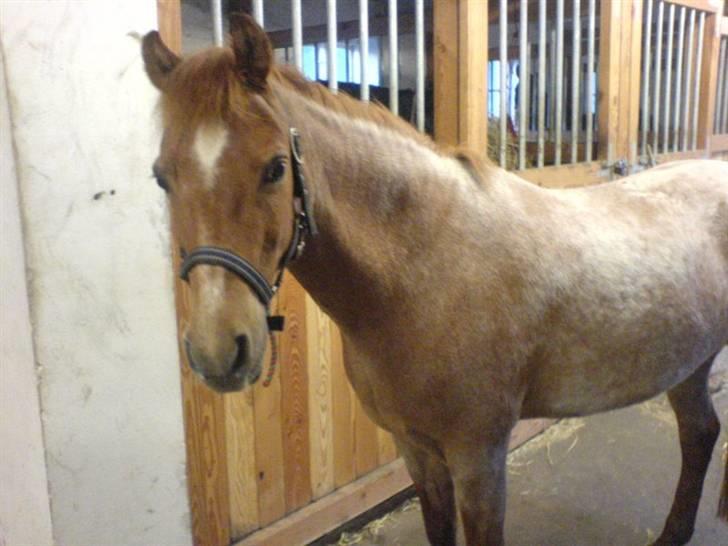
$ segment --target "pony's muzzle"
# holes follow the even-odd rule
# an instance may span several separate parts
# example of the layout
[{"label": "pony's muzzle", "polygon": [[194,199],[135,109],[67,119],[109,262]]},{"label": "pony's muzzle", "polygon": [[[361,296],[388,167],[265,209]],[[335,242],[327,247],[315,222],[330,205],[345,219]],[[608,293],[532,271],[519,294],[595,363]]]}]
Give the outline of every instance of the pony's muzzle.
[{"label": "pony's muzzle", "polygon": [[244,385],[247,377],[250,363],[250,345],[247,335],[241,334],[235,337],[233,343],[227,343],[215,351],[205,350],[191,341],[189,336],[185,336],[184,344],[188,362],[192,370],[209,386],[218,392],[226,392],[240,390]]}]

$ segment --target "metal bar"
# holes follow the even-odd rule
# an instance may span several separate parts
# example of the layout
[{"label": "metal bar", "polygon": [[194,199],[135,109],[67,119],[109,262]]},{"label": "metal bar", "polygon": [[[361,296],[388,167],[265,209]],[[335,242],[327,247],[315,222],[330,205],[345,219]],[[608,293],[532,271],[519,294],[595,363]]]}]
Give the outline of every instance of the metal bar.
[{"label": "metal bar", "polygon": [[728,79],[728,38],[723,38],[722,42],[726,47],[726,54],[724,58],[723,71],[720,77],[723,82],[723,110],[722,108],[723,116],[722,133],[728,133],[728,83],[726,83],[726,79]]},{"label": "metal bar", "polygon": [[593,77],[594,71],[595,43],[595,27],[596,13],[595,0],[589,0],[588,42],[587,65],[587,106],[586,110],[587,114],[586,125],[586,144],[585,148],[586,156],[586,160],[592,162],[593,130],[593,120],[592,109],[594,90],[594,81]]},{"label": "metal bar", "polygon": [[563,66],[564,32],[564,0],[557,0],[556,30],[557,34],[556,53],[556,90],[555,139],[555,165],[561,165],[562,128],[563,100]]},{"label": "metal bar", "polygon": [[537,164],[538,167],[543,167],[544,163],[544,144],[545,122],[545,95],[546,73],[546,0],[539,0],[539,28],[538,51],[539,56],[538,65],[538,133]]},{"label": "metal bar", "polygon": [[680,17],[678,29],[677,60],[676,64],[675,101],[673,124],[673,152],[679,152],[681,111],[683,104],[681,100],[682,96],[682,77],[684,49],[684,36],[686,13],[686,9],[683,5],[680,9]]},{"label": "metal bar", "polygon": [[723,107],[722,103],[723,97],[723,91],[724,83],[722,75],[724,67],[726,55],[726,41],[721,39],[720,44],[718,67],[718,76],[716,98],[716,104],[714,117],[713,133],[716,134],[720,133],[722,128],[722,111]]},{"label": "metal bar", "polygon": [[694,45],[695,23],[696,9],[691,9],[688,25],[689,29],[687,52],[687,59],[685,73],[685,95],[683,113],[683,120],[682,124],[683,128],[682,142],[681,149],[684,151],[688,149],[689,121],[691,94],[691,77],[697,77],[693,74],[692,61],[694,54]]},{"label": "metal bar", "polygon": [[658,5],[658,17],[656,31],[656,58],[654,70],[655,88],[654,102],[653,131],[653,138],[652,153],[658,154],[658,137],[660,130],[660,126],[661,106],[660,101],[661,89],[662,57],[663,32],[664,28],[664,2],[660,1]]},{"label": "metal bar", "polygon": [[550,36],[549,49],[550,47],[549,76],[548,80],[549,92],[548,98],[549,108],[548,115],[549,139],[552,140],[554,131],[555,123],[556,88],[556,30],[552,28],[550,32]]},{"label": "metal bar", "polygon": [[398,59],[398,25],[397,0],[389,0],[389,8],[388,12],[389,22],[388,34],[389,40],[389,93],[390,109],[394,114],[398,114],[399,82],[398,78],[399,74]]},{"label": "metal bar", "polygon": [[368,0],[359,0],[360,38],[360,97],[362,101],[369,101],[368,55],[369,35],[368,12]]},{"label": "metal bar", "polygon": [[506,168],[506,162],[507,114],[506,85],[508,57],[507,56],[507,0],[500,0],[499,13],[499,18],[500,66],[500,129],[499,152],[499,163],[502,168]]},{"label": "metal bar", "polygon": [[699,108],[700,85],[702,68],[702,54],[704,38],[705,18],[705,12],[700,11],[698,35],[696,65],[696,72],[694,93],[692,134],[691,149],[693,150],[697,149],[698,108]]},{"label": "metal bar", "polygon": [[425,127],[425,72],[426,68],[425,61],[425,43],[424,20],[424,0],[416,0],[415,5],[415,27],[416,49],[416,99],[417,127],[420,131],[424,131]]},{"label": "metal bar", "polygon": [[528,27],[528,0],[521,0],[520,12],[519,47],[519,146],[518,169],[525,169],[526,145],[527,121],[528,117],[527,104],[529,82],[527,49],[528,45],[527,35]]},{"label": "metal bar", "polygon": [[[338,89],[337,64],[337,13],[336,0],[327,0],[327,72],[328,86],[331,91],[336,92]],[[346,54],[348,57],[348,50]]]},{"label": "metal bar", "polygon": [[641,154],[647,157],[647,141],[649,114],[649,110],[650,106],[649,101],[650,77],[649,78],[651,57],[651,35],[653,12],[653,0],[647,0],[647,7],[646,24],[643,49],[643,69],[642,92],[642,117]]},{"label": "metal bar", "polygon": [[572,60],[572,91],[571,102],[572,106],[571,127],[571,163],[576,163],[578,159],[578,138],[580,130],[580,119],[579,80],[581,61],[581,51],[580,47],[581,35],[581,27],[580,0],[574,0],[573,5],[573,29]]},{"label": "metal bar", "polygon": [[293,54],[294,64],[301,72],[303,68],[302,57],[302,51],[303,47],[302,38],[302,25],[301,4],[301,0],[291,0],[292,30]]},{"label": "metal bar", "polygon": [[263,0],[253,0],[253,14],[254,18],[258,24],[262,27],[264,27],[264,19]]},{"label": "metal bar", "polygon": [[668,34],[667,37],[667,54],[665,82],[665,123],[663,129],[663,153],[669,152],[669,133],[671,102],[671,89],[673,46],[673,41],[675,17],[675,4],[669,4]]},{"label": "metal bar", "polygon": [[220,47],[223,45],[223,30],[222,7],[222,0],[210,0],[212,18],[213,28],[213,45]]}]

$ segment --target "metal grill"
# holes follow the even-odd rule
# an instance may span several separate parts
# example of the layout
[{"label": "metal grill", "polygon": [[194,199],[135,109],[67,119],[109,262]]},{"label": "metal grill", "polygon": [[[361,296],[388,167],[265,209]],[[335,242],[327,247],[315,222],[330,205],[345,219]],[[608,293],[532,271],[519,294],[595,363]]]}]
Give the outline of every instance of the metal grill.
[{"label": "metal grill", "polygon": [[662,1],[646,0],[644,10],[644,39],[642,65],[642,87],[640,129],[640,154],[645,158],[661,153],[695,150],[697,146],[698,113],[706,12]]},{"label": "metal grill", "polygon": [[[499,0],[498,18],[489,34],[497,38],[497,55],[492,55],[489,64],[489,87],[488,110],[491,126],[497,126],[497,147],[496,158],[502,167],[525,168],[593,160],[597,104],[596,95],[598,52],[597,34],[598,7],[596,0],[579,1],[522,0],[518,3]],[[509,13],[518,13],[518,19],[509,20]]]},{"label": "metal grill", "polygon": [[728,134],[728,36],[721,37],[720,47],[718,69],[716,96],[716,101],[713,130],[714,134]]},{"label": "metal grill", "polygon": [[[304,26],[301,0],[283,0],[265,3],[261,0],[253,0],[253,13],[257,22],[269,32],[290,35],[290,40],[284,44],[274,42],[277,60],[295,65],[311,79],[321,79],[334,93],[346,85],[347,91],[354,91],[362,101],[370,101],[373,86],[377,87],[377,100],[384,103],[396,114],[404,115],[423,132],[426,126],[426,95],[425,0],[338,0],[325,0],[325,37],[306,35],[308,27]],[[212,23],[212,43],[219,46],[223,44],[224,30],[224,0],[209,0]],[[268,28],[266,19],[271,20],[288,8],[291,18],[284,27]],[[379,19],[386,13],[386,27],[382,31],[376,24],[377,33],[372,35],[371,13],[377,14]],[[349,28],[353,22],[358,26],[358,36],[341,38],[339,30],[343,24]],[[313,48],[316,69],[309,71],[304,56]],[[413,57],[414,63],[403,65],[400,58],[403,51],[407,58]],[[408,88],[403,89],[402,65],[407,71]],[[338,7],[350,20],[340,20]],[[401,36],[403,21],[406,25],[405,36]],[[356,12],[356,20],[351,20],[352,12]],[[408,111],[403,112],[403,106],[409,106]]]}]

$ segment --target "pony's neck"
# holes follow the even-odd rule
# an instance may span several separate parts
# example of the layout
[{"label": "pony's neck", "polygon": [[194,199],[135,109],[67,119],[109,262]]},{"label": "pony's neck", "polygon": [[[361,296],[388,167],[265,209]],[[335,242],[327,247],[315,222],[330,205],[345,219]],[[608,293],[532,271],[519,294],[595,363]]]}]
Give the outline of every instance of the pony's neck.
[{"label": "pony's neck", "polygon": [[455,211],[462,206],[462,194],[472,190],[475,183],[456,160],[439,154],[431,144],[396,128],[379,125],[363,117],[350,118],[282,86],[277,93],[289,118],[289,123],[301,132],[306,175],[320,234],[309,240],[303,256],[291,266],[291,271],[312,296],[344,329],[359,330],[386,320],[393,306],[400,304],[422,279],[421,258],[428,253]]}]

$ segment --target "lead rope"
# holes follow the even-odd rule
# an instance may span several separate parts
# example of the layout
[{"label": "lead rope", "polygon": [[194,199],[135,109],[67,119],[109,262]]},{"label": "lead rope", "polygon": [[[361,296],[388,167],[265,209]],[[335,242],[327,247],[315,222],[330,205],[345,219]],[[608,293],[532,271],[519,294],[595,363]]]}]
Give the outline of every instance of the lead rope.
[{"label": "lead rope", "polygon": [[278,361],[278,342],[274,331],[269,331],[269,337],[271,349],[271,353],[269,365],[267,374],[262,384],[264,388],[265,387],[269,387],[272,382],[277,367]]}]

